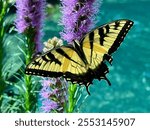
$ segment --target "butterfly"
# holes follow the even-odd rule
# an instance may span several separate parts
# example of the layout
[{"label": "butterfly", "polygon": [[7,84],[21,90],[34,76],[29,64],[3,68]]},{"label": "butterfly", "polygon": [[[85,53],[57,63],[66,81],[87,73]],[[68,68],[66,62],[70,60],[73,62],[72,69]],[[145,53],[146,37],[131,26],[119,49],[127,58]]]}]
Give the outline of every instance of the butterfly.
[{"label": "butterfly", "polygon": [[89,95],[90,93],[88,89],[89,85],[92,84],[93,79],[97,79],[99,80],[103,79],[106,80],[109,85],[111,85],[110,81],[107,79],[106,75],[109,71],[108,66],[107,68],[106,62],[112,64],[112,60],[113,60],[111,55],[116,51],[124,39],[124,38],[132,26],[133,25],[133,21],[124,19],[120,20],[117,20],[101,26],[96,28],[89,32],[80,40],[79,41],[75,40],[72,44],[64,45],[57,47],[54,48],[36,57],[28,64],[26,68],[25,73],[29,75],[36,75],[46,77],[51,77],[55,78],[60,77],[64,77],[67,81],[71,81],[74,84],[85,85],[85,86],[88,93]]}]

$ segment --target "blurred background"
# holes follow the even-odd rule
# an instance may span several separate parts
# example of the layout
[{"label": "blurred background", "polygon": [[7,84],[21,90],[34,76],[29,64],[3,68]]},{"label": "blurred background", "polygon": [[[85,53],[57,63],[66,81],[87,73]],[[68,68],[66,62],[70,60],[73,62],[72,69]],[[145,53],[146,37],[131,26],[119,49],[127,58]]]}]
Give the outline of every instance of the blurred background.
[{"label": "blurred background", "polygon": [[[113,54],[113,65],[109,66],[110,70],[109,74],[107,74],[108,79],[110,80],[112,84],[110,88],[105,81],[98,82],[98,80],[94,80],[94,85],[90,86],[89,90],[91,94],[82,106],[79,112],[92,113],[90,112],[110,113],[114,112],[115,113],[124,113],[128,112],[137,113],[143,113],[150,112],[150,42],[149,44],[150,38],[150,12],[149,14],[150,6],[150,0],[103,0],[98,17],[99,21],[97,26],[119,19],[129,19],[134,21],[134,25],[130,32],[127,35],[123,43],[116,53]],[[47,16],[44,25],[44,35],[43,42],[55,36],[60,37],[59,33],[63,28],[58,24],[61,16],[60,9],[60,4],[59,0],[47,0],[48,3],[46,11],[47,11]],[[12,45],[6,48],[9,55],[6,54],[6,61],[9,57],[9,62],[13,62],[15,67],[11,71],[10,75],[16,72],[18,68],[22,65],[20,64],[19,59],[10,57],[15,52],[17,56],[18,48],[17,48]],[[17,44],[18,42],[13,35],[9,40],[12,42]],[[12,13],[15,12],[15,8],[12,7]],[[87,95],[86,89],[83,94],[83,95]],[[8,20],[15,20],[12,17]],[[22,44],[18,45],[22,47]],[[7,44],[11,44],[10,42]]]},{"label": "blurred background", "polygon": [[[133,113],[140,112],[150,112],[150,42],[149,44],[150,38],[150,15],[149,11],[150,5],[150,0],[108,0],[104,0],[100,9],[100,12],[98,16],[99,21],[98,24],[99,25],[109,22],[113,20],[122,19],[129,19],[134,21],[134,25],[130,32],[127,35],[122,45],[114,55],[113,53],[113,65],[109,67],[111,72],[107,76],[112,84],[110,88],[105,81],[98,82],[97,80],[94,80],[94,85],[91,85],[90,88],[91,96],[89,96],[85,103],[81,106],[80,112],[108,112],[106,113],[113,112],[135,112]],[[59,1],[57,0],[54,2],[50,1],[49,10],[49,16],[47,19],[45,29],[46,34],[44,38],[45,40],[50,37],[56,36],[60,37],[58,32],[62,29],[58,26],[58,22],[60,15],[59,9],[58,7]]]}]

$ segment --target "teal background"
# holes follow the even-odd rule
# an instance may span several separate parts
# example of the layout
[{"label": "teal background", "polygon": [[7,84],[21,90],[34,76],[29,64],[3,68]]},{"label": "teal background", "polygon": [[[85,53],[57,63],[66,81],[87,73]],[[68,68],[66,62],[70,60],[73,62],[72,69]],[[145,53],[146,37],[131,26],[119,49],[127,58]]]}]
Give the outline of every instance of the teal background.
[{"label": "teal background", "polygon": [[[150,112],[150,20],[150,12],[149,14],[150,6],[150,0],[122,0],[120,3],[120,0],[104,0],[102,5],[100,9],[100,12],[98,16],[99,21],[98,24],[99,25],[110,22],[110,21],[120,19],[129,19],[134,21],[134,25],[130,32],[127,35],[123,43],[116,53],[113,54],[113,66],[109,66],[111,72],[107,76],[112,84],[110,88],[104,80],[100,82],[94,79],[94,85],[91,85],[89,89],[92,94],[87,99],[80,109],[80,112],[95,112],[110,113],[125,112],[131,113]],[[56,12],[52,17],[47,19],[45,30],[46,34],[44,38],[45,40],[52,37],[56,35],[59,37],[59,33],[58,33],[61,29],[57,24],[59,16],[59,12]],[[86,95],[86,91],[84,91],[85,96]]]}]

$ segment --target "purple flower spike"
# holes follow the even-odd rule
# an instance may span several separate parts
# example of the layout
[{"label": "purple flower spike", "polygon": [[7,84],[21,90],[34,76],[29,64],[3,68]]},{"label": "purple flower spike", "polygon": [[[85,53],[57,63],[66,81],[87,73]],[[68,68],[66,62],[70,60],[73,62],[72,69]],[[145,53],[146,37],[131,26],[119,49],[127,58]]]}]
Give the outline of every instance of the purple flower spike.
[{"label": "purple flower spike", "polygon": [[43,98],[47,98],[45,99],[49,98],[50,94],[50,90],[51,92],[50,87],[51,86],[43,86],[43,87],[40,92],[40,96]]},{"label": "purple flower spike", "polygon": [[17,16],[17,18],[15,22],[16,26],[17,29],[19,33],[24,33],[30,28],[34,29],[34,41],[36,45],[36,50],[37,52],[41,51],[42,47],[40,42],[41,40],[42,31],[41,31],[43,19],[45,15],[44,14],[44,9],[46,1],[47,0],[16,0]]},{"label": "purple flower spike", "polygon": [[42,81],[42,86],[43,86],[40,92],[41,97],[45,99],[49,98],[52,93],[52,89],[53,88],[49,87],[56,84],[56,79],[52,79],[52,78],[48,80],[46,79]]},{"label": "purple flower spike", "polygon": [[58,107],[58,103],[49,99],[45,100],[42,102],[42,107],[41,108],[43,112],[48,113],[53,110],[57,109]]},{"label": "purple flower spike", "polygon": [[64,79],[56,78],[58,79],[52,78],[44,78],[46,79],[42,80],[42,86],[43,86],[40,92],[41,99],[42,103],[41,110],[44,112],[63,112],[64,108],[64,104],[68,101],[67,94],[67,89],[64,87],[67,87],[66,81]]},{"label": "purple flower spike", "polygon": [[101,4],[101,0],[61,0],[62,4],[62,17],[61,22],[60,24],[64,26],[64,31],[60,33],[63,39],[67,41],[68,42],[72,42],[74,40],[79,40],[96,24],[96,17],[95,17],[97,14]]},{"label": "purple flower spike", "polygon": [[46,79],[42,81],[42,85],[43,87],[47,87],[48,85],[48,87],[52,85],[55,85],[56,83],[56,79],[54,78],[47,79],[45,78]]}]

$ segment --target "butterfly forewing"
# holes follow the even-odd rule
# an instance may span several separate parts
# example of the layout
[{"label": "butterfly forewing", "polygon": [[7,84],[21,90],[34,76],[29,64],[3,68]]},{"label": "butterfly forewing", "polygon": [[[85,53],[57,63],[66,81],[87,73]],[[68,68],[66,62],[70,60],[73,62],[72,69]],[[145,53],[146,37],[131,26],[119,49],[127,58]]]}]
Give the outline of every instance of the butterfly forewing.
[{"label": "butterfly forewing", "polygon": [[98,66],[103,60],[104,55],[107,54],[111,54],[115,51],[116,51],[118,47],[119,47],[125,36],[133,24],[133,22],[129,20],[118,20],[102,26],[95,29],[86,35],[81,41],[81,45],[86,56],[88,62],[91,66],[92,69],[94,66]]},{"label": "butterfly forewing", "polygon": [[35,58],[26,68],[26,74],[37,75],[48,77],[59,77],[65,75],[66,72],[73,73],[71,74],[76,74],[76,75],[81,73],[85,73],[86,71],[84,62],[81,59],[77,53],[72,47],[64,46],[62,46],[55,49],[49,51],[40,56]]}]

